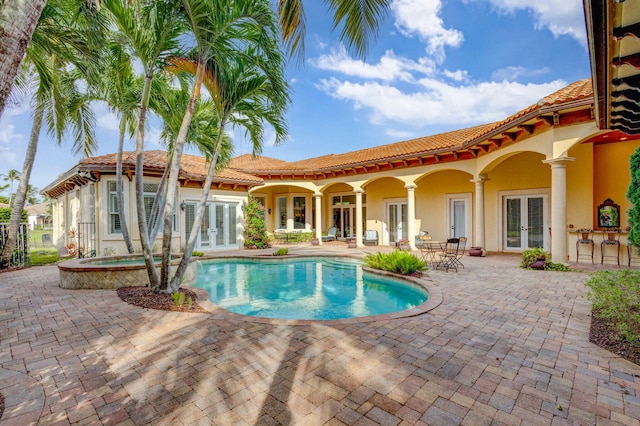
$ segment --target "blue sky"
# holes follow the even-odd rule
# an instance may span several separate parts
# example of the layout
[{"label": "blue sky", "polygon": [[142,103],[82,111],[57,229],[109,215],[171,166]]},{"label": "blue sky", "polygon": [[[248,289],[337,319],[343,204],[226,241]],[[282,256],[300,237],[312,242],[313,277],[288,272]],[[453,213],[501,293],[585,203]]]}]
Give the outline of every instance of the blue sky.
[{"label": "blue sky", "polygon": [[[337,33],[331,31],[331,19],[323,2],[305,1],[307,28],[305,59],[302,65],[292,62],[287,70],[293,93],[287,116],[290,139],[278,146],[273,146],[269,138],[262,155],[291,161],[333,153],[342,153],[500,120],[577,80],[590,77],[582,0],[393,0],[391,10],[364,62],[351,57],[341,45]],[[27,106],[6,110],[0,122],[0,175],[11,169],[21,170],[31,125],[31,114]],[[42,189],[57,176],[77,164],[81,157],[72,155],[70,142],[59,146],[43,132],[30,183]],[[95,155],[115,152],[117,148],[117,120],[102,106],[97,106],[99,149]],[[242,139],[242,131],[236,130],[233,137],[236,142],[235,155],[252,152]],[[158,149],[158,129],[153,127],[147,133],[147,149]],[[135,150],[134,140],[126,143],[126,150]]]}]

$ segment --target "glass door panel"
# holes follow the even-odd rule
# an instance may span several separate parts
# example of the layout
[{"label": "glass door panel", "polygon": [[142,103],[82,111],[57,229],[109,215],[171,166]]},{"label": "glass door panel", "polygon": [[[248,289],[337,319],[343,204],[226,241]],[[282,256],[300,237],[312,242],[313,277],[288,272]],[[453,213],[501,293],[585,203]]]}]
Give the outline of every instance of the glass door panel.
[{"label": "glass door panel", "polygon": [[407,231],[408,211],[408,205],[405,203],[394,203],[392,204],[388,204],[388,222],[389,243],[394,243],[401,239],[408,239]]},{"label": "glass door panel", "polygon": [[527,201],[528,207],[527,223],[528,239],[528,247],[532,248],[535,247],[544,247],[544,220],[543,197],[528,197]]},{"label": "glass door panel", "polygon": [[505,249],[523,250],[537,247],[546,248],[547,244],[547,240],[545,231],[546,227],[546,207],[545,196],[535,195],[530,196],[511,196],[505,197],[504,211],[505,223],[505,228],[504,232],[505,238],[504,245]]},{"label": "glass door panel", "polygon": [[208,249],[212,247],[211,233],[210,226],[211,221],[210,218],[211,211],[209,203],[205,207],[205,212],[201,223],[200,230],[200,243],[199,245],[201,249]]},{"label": "glass door panel", "polygon": [[215,225],[215,227],[213,231],[215,236],[215,247],[223,247],[227,245],[225,240],[226,235],[225,230],[226,230],[225,223],[225,204],[215,204],[215,215],[212,221]]},{"label": "glass door panel", "polygon": [[451,205],[450,209],[451,215],[450,221],[451,220],[450,238],[459,238],[467,235],[466,224],[467,214],[467,210],[466,208],[467,204],[465,199],[451,199]]}]

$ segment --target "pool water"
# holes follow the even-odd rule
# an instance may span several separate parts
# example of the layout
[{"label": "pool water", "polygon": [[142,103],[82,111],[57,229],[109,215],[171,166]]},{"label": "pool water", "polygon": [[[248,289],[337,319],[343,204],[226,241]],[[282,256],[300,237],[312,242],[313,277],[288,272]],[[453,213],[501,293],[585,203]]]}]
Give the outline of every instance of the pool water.
[{"label": "pool water", "polygon": [[360,262],[347,259],[319,258],[290,259],[286,261],[265,259],[226,259],[203,260],[198,266],[198,277],[194,286],[208,290],[212,302],[221,307],[239,314],[269,318],[326,320],[361,317],[401,311],[423,304],[428,298],[427,291],[406,281],[364,272]]}]

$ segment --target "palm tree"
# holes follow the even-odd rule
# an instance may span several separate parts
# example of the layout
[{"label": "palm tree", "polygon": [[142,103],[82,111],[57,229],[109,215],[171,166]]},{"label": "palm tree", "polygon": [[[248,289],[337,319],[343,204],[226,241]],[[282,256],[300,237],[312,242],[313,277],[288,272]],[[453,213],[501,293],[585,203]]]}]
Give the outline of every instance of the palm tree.
[{"label": "palm tree", "polygon": [[4,181],[9,181],[9,201],[8,203],[10,207],[12,204],[13,191],[13,187],[14,181],[19,180],[20,178],[20,173],[19,171],[15,169],[10,169],[7,174],[3,177]]},{"label": "palm tree", "polygon": [[170,0],[159,2],[152,1],[148,2],[140,1],[130,7],[127,0],[105,0],[104,5],[110,13],[115,24],[125,40],[129,49],[141,62],[144,72],[144,83],[142,91],[136,137],[136,165],[135,169],[137,217],[141,244],[146,267],[148,272],[151,286],[156,288],[159,280],[153,259],[144,204],[143,175],[144,135],[152,81],[155,74],[160,73],[168,63],[169,58],[179,54],[179,36],[183,34],[183,27],[177,0]]},{"label": "palm tree", "polygon": [[[6,0],[0,4],[0,26],[3,30],[3,35],[0,39],[0,117],[4,109],[26,47],[30,40],[41,12],[46,2],[45,0],[34,0],[27,2],[19,0]],[[341,38],[358,57],[364,58],[370,43],[377,37],[377,31],[389,8],[390,0],[371,0],[366,2],[354,0],[328,0],[328,8],[334,13],[334,29],[342,25]],[[304,51],[305,18],[302,0],[278,0],[279,21],[283,39],[291,54],[299,54],[302,58]],[[89,9],[99,2],[87,1]]]},{"label": "palm tree", "polygon": [[[218,128],[216,141],[196,213],[195,220],[180,263],[166,290],[172,292],[178,289],[190,259],[205,210],[206,203],[213,179],[225,134],[226,126],[230,124],[235,126],[244,127],[253,144],[254,155],[261,152],[264,135],[264,127],[267,123],[275,129],[276,143],[280,143],[286,136],[287,131],[284,116],[289,100],[289,91],[284,72],[284,59],[281,55],[278,43],[278,33],[275,17],[269,8],[267,0],[263,2],[254,1],[251,6],[256,11],[261,8],[260,15],[263,19],[243,20],[242,31],[252,32],[254,43],[246,45],[232,55],[224,54],[212,56],[204,65],[204,82],[210,92],[215,109]],[[165,253],[163,245],[163,262]],[[167,223],[165,214],[165,227]]]},{"label": "palm tree", "polygon": [[168,286],[170,259],[172,240],[171,236],[174,211],[174,204],[181,159],[187,135],[198,100],[205,74],[212,71],[211,64],[215,62],[220,64],[229,62],[234,58],[247,54],[249,48],[262,55],[267,55],[269,61],[282,61],[279,55],[278,47],[273,38],[277,33],[274,16],[269,3],[260,1],[242,2],[223,0],[183,0],[183,6],[196,44],[192,56],[185,58],[175,58],[171,61],[177,69],[194,73],[195,77],[192,94],[174,143],[168,180],[166,197],[164,197],[163,256],[160,290],[166,290]]},{"label": "palm tree", "polygon": [[40,202],[38,194],[39,193],[39,189],[29,184],[27,188],[27,191],[26,202],[30,205],[38,204]]},{"label": "palm tree", "polygon": [[22,0],[5,0],[0,3],[0,25],[2,35],[0,39],[0,118],[5,107],[20,65],[41,13],[47,0],[35,0],[26,2]]},{"label": "palm tree", "polygon": [[98,97],[106,102],[112,111],[120,115],[118,147],[116,165],[116,190],[117,198],[116,202],[119,215],[120,228],[129,254],[134,253],[134,246],[128,228],[124,205],[122,174],[122,159],[125,137],[128,133],[132,137],[135,132],[136,118],[138,112],[143,83],[141,78],[135,75],[130,57],[126,53],[118,41],[114,40],[106,51],[107,57],[103,59],[105,63],[102,82],[99,89]]},{"label": "palm tree", "polygon": [[[73,148],[76,153],[81,151],[88,156],[95,147],[94,118],[88,104],[89,97],[78,90],[77,82],[84,79],[85,75],[81,70],[87,70],[80,58],[91,58],[91,53],[83,39],[81,32],[73,26],[73,18],[69,11],[55,2],[50,2],[43,11],[33,36],[32,43],[28,46],[23,71],[27,76],[22,80],[31,82],[36,85],[34,89],[34,114],[32,128],[19,183],[12,209],[8,235],[0,259],[0,269],[8,266],[15,244],[21,216],[27,196],[28,186],[42,126],[46,123],[48,132],[56,137],[59,143],[70,130],[74,137]],[[77,67],[70,67],[73,62]]]}]

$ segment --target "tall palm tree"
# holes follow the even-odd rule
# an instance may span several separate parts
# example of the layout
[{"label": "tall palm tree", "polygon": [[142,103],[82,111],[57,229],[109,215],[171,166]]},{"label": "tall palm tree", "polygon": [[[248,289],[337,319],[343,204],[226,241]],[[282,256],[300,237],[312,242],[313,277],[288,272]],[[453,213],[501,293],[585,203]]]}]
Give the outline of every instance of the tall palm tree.
[{"label": "tall palm tree", "polygon": [[[46,2],[45,0],[32,0],[28,2],[20,0],[4,0],[0,5],[0,28],[2,32],[0,39],[0,116],[1,116],[26,47],[30,40],[39,16]],[[341,26],[341,38],[358,57],[364,58],[369,45],[377,36],[378,29],[389,9],[390,0],[371,0],[367,1],[349,0],[328,0],[328,8],[334,14],[334,29]],[[283,39],[291,54],[298,54],[302,57],[304,50],[305,21],[303,0],[278,0],[277,10]],[[93,7],[99,1],[87,1],[88,7]]]},{"label": "tall palm tree", "polygon": [[141,77],[135,75],[131,58],[124,50],[118,40],[113,40],[108,49],[105,50],[106,57],[101,59],[105,62],[102,81],[97,96],[108,104],[110,109],[120,116],[118,146],[116,162],[116,202],[119,215],[120,228],[127,250],[131,254],[135,251],[128,227],[124,203],[122,173],[122,158],[125,138],[127,134],[132,138],[135,132],[137,113],[138,115],[143,82]]},{"label": "tall palm tree", "polygon": [[179,4],[178,0],[157,1],[138,1],[130,6],[128,0],[105,0],[104,5],[110,13],[116,26],[125,39],[131,52],[141,62],[144,72],[144,82],[142,91],[136,136],[136,164],[135,171],[136,193],[136,207],[140,239],[144,258],[151,286],[156,288],[159,280],[153,259],[144,204],[143,174],[144,144],[144,135],[152,81],[155,74],[160,73],[166,66],[170,57],[177,56],[179,52],[179,38],[184,32],[183,22],[180,15]]},{"label": "tall palm tree", "polygon": [[[216,142],[199,202],[191,232],[179,265],[166,290],[172,292],[178,289],[190,260],[204,213],[227,125],[243,127],[253,144],[254,155],[261,152],[264,136],[264,128],[267,123],[274,128],[276,136],[276,144],[281,142],[286,136],[287,132],[284,116],[289,100],[289,91],[284,72],[284,61],[278,45],[276,19],[268,8],[262,13],[266,20],[254,21],[260,25],[260,30],[250,25],[246,30],[259,31],[255,34],[260,40],[260,44],[251,44],[231,55],[224,55],[211,58],[205,65],[206,71],[204,81],[211,95],[216,114],[218,129]],[[255,1],[253,6],[257,7],[259,2]],[[262,4],[268,6],[267,0]]]},{"label": "tall palm tree", "polygon": [[248,53],[249,49],[267,56],[268,61],[282,61],[276,39],[277,35],[277,28],[275,24],[275,17],[271,10],[271,5],[265,1],[248,1],[242,2],[227,0],[183,0],[183,6],[195,44],[192,50],[192,55],[186,58],[173,58],[172,63],[178,69],[193,72],[195,77],[192,93],[174,144],[167,186],[167,193],[164,199],[163,254],[162,271],[160,289],[165,291],[168,286],[172,236],[172,226],[175,206],[174,204],[181,159],[188,132],[201,90],[202,83],[206,73],[214,70],[209,66],[214,63],[225,64]]},{"label": "tall palm tree", "polygon": [[9,201],[8,203],[10,207],[12,204],[12,199],[14,191],[13,192],[14,185],[14,181],[19,180],[20,178],[20,173],[17,169],[12,169],[7,172],[7,174],[3,176],[4,181],[9,181]]},{"label": "tall palm tree", "polygon": [[0,117],[1,117],[18,72],[19,67],[23,59],[26,48],[30,41],[42,11],[46,3],[46,0],[25,1],[21,0],[5,0],[0,3]]},{"label": "tall palm tree", "polygon": [[17,192],[13,203],[8,235],[0,257],[0,269],[8,266],[16,241],[21,216],[27,196],[28,186],[42,126],[46,124],[48,132],[56,137],[59,144],[69,132],[73,135],[73,150],[87,155],[91,154],[96,145],[94,131],[95,121],[88,103],[90,99],[86,94],[79,91],[77,81],[84,80],[85,75],[81,70],[87,69],[81,59],[91,57],[91,53],[79,29],[74,27],[73,18],[69,11],[53,0],[44,8],[30,44],[27,49],[23,70],[27,76],[23,79],[34,84],[34,113],[32,127]]}]

